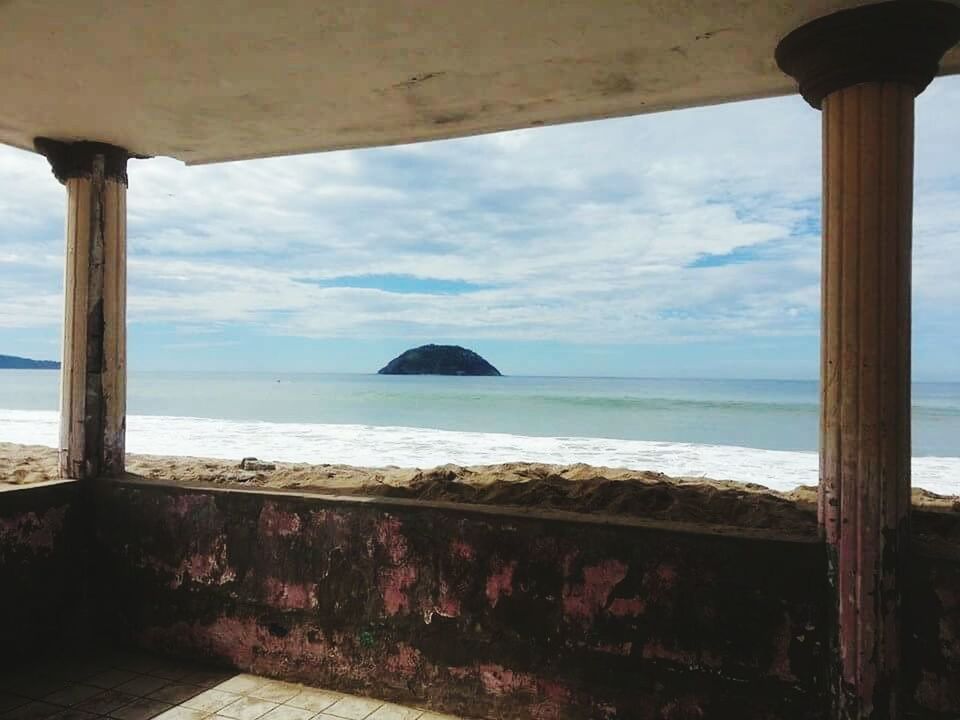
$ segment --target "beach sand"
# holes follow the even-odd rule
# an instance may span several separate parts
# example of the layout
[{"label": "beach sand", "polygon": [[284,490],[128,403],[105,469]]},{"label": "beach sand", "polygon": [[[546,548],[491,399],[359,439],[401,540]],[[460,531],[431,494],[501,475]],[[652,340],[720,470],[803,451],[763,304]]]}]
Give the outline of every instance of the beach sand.
[{"label": "beach sand", "polygon": [[[366,468],[337,465],[275,463],[275,469],[242,470],[239,462],[205,458],[134,455],[127,456],[128,478],[133,479],[196,486],[214,486],[269,490],[294,490],[332,495],[367,496],[555,510],[656,520],[720,524],[751,528],[770,528],[806,534],[816,532],[816,487],[801,487],[789,493],[776,492],[755,484],[697,478],[673,478],[657,472],[587,466],[516,463],[467,467],[446,465],[426,470],[394,467]],[[48,481],[57,479],[57,451],[47,447],[0,443],[0,487]],[[914,503],[927,508],[960,511],[960,498],[939,496],[916,488],[913,494]]]}]

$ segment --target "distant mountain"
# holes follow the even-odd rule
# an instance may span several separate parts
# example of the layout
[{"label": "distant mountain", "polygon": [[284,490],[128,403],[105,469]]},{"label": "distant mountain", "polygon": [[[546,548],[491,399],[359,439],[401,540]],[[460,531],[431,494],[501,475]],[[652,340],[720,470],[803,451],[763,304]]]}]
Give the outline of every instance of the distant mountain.
[{"label": "distant mountain", "polygon": [[430,344],[408,350],[389,362],[378,374],[391,375],[423,375],[498,376],[502,375],[495,367],[475,352],[459,346]]},{"label": "distant mountain", "polygon": [[14,356],[4,355],[0,355],[0,369],[45,369],[58,370],[61,366],[60,362],[54,361],[36,360]]}]

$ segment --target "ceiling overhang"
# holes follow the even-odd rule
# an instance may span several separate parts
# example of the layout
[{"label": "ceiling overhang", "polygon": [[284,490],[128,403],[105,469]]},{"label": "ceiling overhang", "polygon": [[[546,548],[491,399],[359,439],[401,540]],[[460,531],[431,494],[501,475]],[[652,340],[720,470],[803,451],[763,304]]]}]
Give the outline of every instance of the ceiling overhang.
[{"label": "ceiling overhang", "polygon": [[[820,15],[866,3],[841,0],[656,0],[636,2],[625,0],[332,0],[328,2],[229,0],[144,0],[122,3],[111,0],[0,0],[0,142],[31,149],[34,137],[100,141],[124,147],[135,154],[173,156],[190,164],[404,143],[574,121],[627,115],[793,93],[796,85],[774,63],[774,47],[787,32]],[[941,64],[944,73],[960,72],[960,50],[954,48]]]}]

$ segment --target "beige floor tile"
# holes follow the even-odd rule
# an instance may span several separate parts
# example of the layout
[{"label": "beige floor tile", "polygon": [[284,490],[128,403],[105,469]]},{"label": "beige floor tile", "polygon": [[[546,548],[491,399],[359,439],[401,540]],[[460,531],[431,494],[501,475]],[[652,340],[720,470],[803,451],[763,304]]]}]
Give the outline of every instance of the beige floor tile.
[{"label": "beige floor tile", "polygon": [[79,710],[92,713],[98,715],[104,715],[108,714],[114,710],[130,703],[137,699],[136,697],[116,690],[106,690],[74,706]]},{"label": "beige floor tile", "polygon": [[301,686],[276,680],[269,680],[248,693],[249,696],[278,703],[284,703],[297,695],[300,692]]},{"label": "beige floor tile", "polygon": [[[0,676],[0,720],[106,720],[107,715],[114,720],[461,720],[452,716],[275,680],[244,673],[237,674],[205,669],[197,665],[172,663],[146,655],[115,655],[111,661],[101,657],[85,664],[83,659],[67,658],[41,666],[30,672]],[[33,693],[41,701],[27,699],[25,692]],[[78,678],[83,675],[84,681],[64,681],[67,677]],[[56,668],[57,674],[47,674],[43,668]]]},{"label": "beige floor tile", "polygon": [[141,674],[150,674],[151,671],[162,666],[165,662],[156,657],[141,654],[135,653],[124,659],[121,664],[115,666]]},{"label": "beige floor tile", "polygon": [[26,698],[17,695],[0,692],[0,714],[12,709],[26,704],[30,701]]},{"label": "beige floor tile", "polygon": [[52,676],[75,682],[84,682],[91,677],[110,668],[92,659],[88,659],[78,658],[70,660],[64,660],[57,664],[49,673]]},{"label": "beige floor tile", "polygon": [[122,667],[124,661],[130,659],[129,653],[116,650],[109,650],[98,655],[98,661],[110,667]]},{"label": "beige floor tile", "polygon": [[256,720],[271,710],[277,707],[277,703],[271,702],[250,697],[241,697],[232,703],[219,710],[217,714],[237,720]]},{"label": "beige floor tile", "polygon": [[183,682],[183,678],[190,674],[194,669],[183,664],[172,663],[168,662],[164,662],[159,664],[148,673],[153,676],[163,678],[172,681]]},{"label": "beige floor tile", "polygon": [[15,671],[0,672],[0,692],[5,692],[9,693],[11,689],[19,686],[22,682],[33,676],[24,669]]},{"label": "beige floor tile", "polygon": [[7,711],[3,716],[3,720],[43,720],[63,711],[63,707],[49,703],[37,701],[33,701]]},{"label": "beige floor tile", "polygon": [[137,677],[134,672],[112,668],[96,674],[86,680],[85,684],[107,689],[117,688],[116,687]]},{"label": "beige floor tile", "polygon": [[181,702],[182,706],[201,711],[208,714],[217,712],[223,708],[239,699],[239,696],[234,694],[215,689],[208,689],[197,695]]},{"label": "beige floor tile", "polygon": [[149,694],[149,698],[173,704],[179,704],[204,692],[204,690],[198,686],[181,684],[171,684]]},{"label": "beige floor tile", "polygon": [[246,695],[268,681],[268,679],[248,674],[238,674],[216,685],[215,688],[222,691],[229,692],[240,695]]},{"label": "beige floor tile", "polygon": [[368,720],[416,720],[422,715],[422,711],[393,704],[385,704],[372,714],[368,716]]},{"label": "beige floor tile", "polygon": [[231,678],[236,673],[210,670],[200,670],[189,673],[179,682],[200,686],[204,688],[211,688]]},{"label": "beige floor tile", "polygon": [[150,694],[171,683],[168,680],[146,675],[140,675],[114,688],[122,692],[140,697],[146,697]]},{"label": "beige floor tile", "polygon": [[111,711],[109,715],[116,720],[150,720],[171,708],[170,704],[145,698],[138,698],[131,703]]},{"label": "beige floor tile", "polygon": [[66,708],[59,713],[53,716],[49,720],[94,720],[98,717],[91,713],[78,710],[75,708]]},{"label": "beige floor tile", "polygon": [[298,694],[284,704],[294,707],[312,711],[316,713],[324,710],[332,705],[342,697],[342,695],[313,688],[303,688]]},{"label": "beige floor tile", "polygon": [[59,679],[50,678],[36,675],[30,675],[20,679],[19,681],[11,685],[6,691],[36,700],[40,700],[49,695],[69,688],[73,683]]},{"label": "beige floor tile", "polygon": [[346,720],[364,720],[373,712],[383,705],[382,701],[377,701],[358,697],[348,696],[342,698],[333,705],[324,711],[324,715],[329,715]]},{"label": "beige floor tile", "polygon": [[75,684],[50,694],[43,698],[44,701],[63,706],[71,707],[102,693],[103,689],[89,685]]},{"label": "beige floor tile", "polygon": [[281,705],[262,716],[261,720],[309,720],[314,717],[315,713],[309,710],[297,708],[286,705]]},{"label": "beige floor tile", "polygon": [[207,715],[204,712],[180,706],[176,706],[158,715],[155,720],[201,720]]}]

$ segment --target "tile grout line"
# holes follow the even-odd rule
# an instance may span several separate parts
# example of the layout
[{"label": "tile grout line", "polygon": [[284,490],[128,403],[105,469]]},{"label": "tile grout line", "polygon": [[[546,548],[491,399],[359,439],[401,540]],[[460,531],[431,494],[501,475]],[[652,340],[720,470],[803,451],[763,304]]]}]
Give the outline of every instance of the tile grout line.
[{"label": "tile grout line", "polygon": [[[428,714],[428,710],[384,702],[380,700],[297,683],[289,683],[251,674],[206,669],[191,664],[188,669],[171,662],[165,663],[135,656],[126,659],[110,658],[94,663],[83,664],[84,670],[53,668],[51,675],[57,679],[48,692],[22,692],[5,685],[3,692],[17,701],[0,713],[0,719],[22,720],[15,712],[29,705],[38,704],[52,708],[48,714],[39,713],[27,714],[23,720],[54,720],[58,717],[122,720],[157,720],[166,715],[193,720],[261,720],[282,708],[290,712],[284,720],[347,720],[358,717],[357,712],[346,709],[330,712],[341,702],[359,702],[363,720],[372,720],[386,708],[396,708],[390,715],[409,720],[418,720]],[[222,714],[223,710],[245,699],[252,705],[263,703],[272,706],[258,714],[235,718]],[[215,710],[189,707],[186,703],[211,691],[227,696],[226,702]],[[108,711],[91,711],[83,705],[118,694],[124,702]],[[323,705],[300,707],[290,703],[300,695],[320,693]],[[223,690],[222,686],[239,679],[239,690]],[[185,691],[194,693],[178,701],[171,701]],[[269,698],[282,696],[292,689],[294,693],[280,701]],[[43,674],[35,671],[21,676],[25,679]],[[196,684],[196,676],[202,677],[201,685]],[[68,662],[83,662],[71,658]],[[57,695],[56,700],[46,699]]]}]

